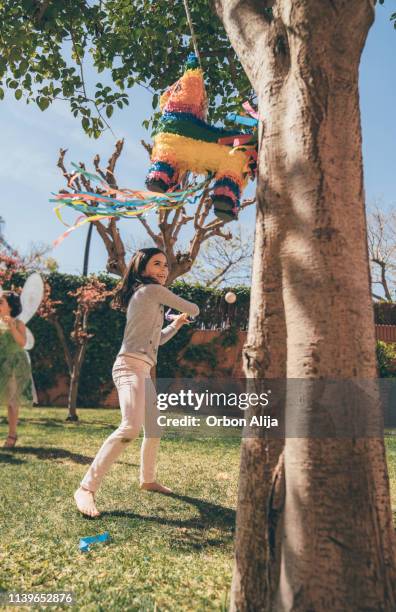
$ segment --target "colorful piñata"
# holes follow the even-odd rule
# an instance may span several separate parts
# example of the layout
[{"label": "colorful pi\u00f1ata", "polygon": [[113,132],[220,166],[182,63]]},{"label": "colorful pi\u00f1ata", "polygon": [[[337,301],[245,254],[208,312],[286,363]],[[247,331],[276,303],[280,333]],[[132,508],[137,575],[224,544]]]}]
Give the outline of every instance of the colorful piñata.
[{"label": "colorful pi\u00f1ata", "polygon": [[240,133],[213,126],[206,122],[207,112],[207,99],[203,73],[194,54],[189,55],[185,72],[181,78],[164,92],[160,100],[160,107],[162,114],[158,129],[155,134],[150,168],[146,180],[146,186],[150,191],[165,192],[177,188],[187,172],[198,174],[214,173],[215,179],[212,197],[216,216],[227,221],[237,218],[241,194],[252,172],[252,156],[249,147],[234,147],[234,141]]}]

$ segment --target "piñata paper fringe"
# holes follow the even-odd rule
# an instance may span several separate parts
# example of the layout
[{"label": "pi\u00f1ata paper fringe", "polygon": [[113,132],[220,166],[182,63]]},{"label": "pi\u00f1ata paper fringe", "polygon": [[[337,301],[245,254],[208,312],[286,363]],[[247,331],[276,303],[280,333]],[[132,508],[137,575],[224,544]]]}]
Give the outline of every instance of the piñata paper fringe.
[{"label": "pi\u00f1ata paper fringe", "polygon": [[[211,178],[207,178],[197,185],[183,190],[164,193],[157,193],[144,190],[116,189],[109,186],[107,182],[97,175],[91,173],[73,163],[76,172],[71,179],[70,183],[71,187],[80,174],[100,185],[104,189],[102,193],[85,192],[63,193],[56,194],[50,201],[58,204],[54,210],[58,218],[68,229],[53,242],[54,246],[58,246],[70,233],[84,224],[106,218],[128,218],[141,216],[154,209],[159,210],[176,209],[182,207],[188,202],[195,202],[200,196],[204,188],[208,185]],[[64,221],[60,211],[66,206],[83,214],[79,216],[72,228]]]}]

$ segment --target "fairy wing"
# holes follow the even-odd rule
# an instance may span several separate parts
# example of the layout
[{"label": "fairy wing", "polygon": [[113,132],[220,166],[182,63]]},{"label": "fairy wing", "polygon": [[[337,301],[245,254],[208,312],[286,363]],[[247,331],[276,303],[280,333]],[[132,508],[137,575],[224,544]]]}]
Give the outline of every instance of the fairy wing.
[{"label": "fairy wing", "polygon": [[[36,312],[43,298],[44,292],[44,284],[40,275],[36,272],[28,277],[22,290],[20,297],[22,309],[21,313],[17,318],[21,320],[26,324],[33,316]],[[34,337],[31,331],[26,326],[26,337],[25,350],[31,350],[34,345]]]},{"label": "fairy wing", "polygon": [[39,273],[35,272],[28,277],[20,295],[22,310],[21,314],[17,318],[21,320],[26,324],[33,316],[36,312],[43,298],[44,292],[44,283]]},{"label": "fairy wing", "polygon": [[34,347],[35,341],[34,337],[31,331],[26,327],[25,326],[26,337],[26,341],[24,347],[25,350],[28,351],[32,349]]}]

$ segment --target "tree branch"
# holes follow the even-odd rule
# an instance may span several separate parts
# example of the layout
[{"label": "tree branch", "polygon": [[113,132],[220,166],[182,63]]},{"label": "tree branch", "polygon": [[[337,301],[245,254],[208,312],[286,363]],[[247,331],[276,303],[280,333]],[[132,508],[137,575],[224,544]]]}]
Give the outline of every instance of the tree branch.
[{"label": "tree branch", "polygon": [[381,296],[379,296],[374,293],[372,293],[372,297],[381,301],[383,301],[383,297]]},{"label": "tree branch", "polygon": [[34,19],[36,23],[36,24],[40,24],[49,5],[51,1],[52,0],[43,0],[43,1],[39,6],[35,15]]},{"label": "tree branch", "polygon": [[159,249],[160,248],[164,248],[164,246],[162,242],[162,238],[161,236],[154,233],[147,221],[143,217],[139,216],[138,219],[145,229],[150,237]]},{"label": "tree branch", "polygon": [[142,145],[147,152],[150,158],[152,154],[152,149],[153,149],[152,145],[151,145],[147,143],[142,139],[140,141]]},{"label": "tree branch", "polygon": [[73,360],[71,352],[67,343],[63,329],[58,319],[54,316],[49,318],[50,322],[54,325],[63,350],[65,359],[70,375],[71,375],[73,367]]},{"label": "tree branch", "polygon": [[114,175],[115,167],[120,156],[123,150],[124,143],[124,139],[121,139],[116,142],[114,151],[112,155],[109,159],[106,171],[106,178],[107,182],[110,186],[114,188],[118,188],[117,186],[117,182]]},{"label": "tree branch", "polygon": [[81,185],[79,180],[78,178],[73,181],[73,185],[72,186],[71,180],[74,175],[74,174],[67,172],[64,162],[64,158],[67,151],[67,149],[62,149],[61,147],[58,160],[57,165],[60,169],[67,182],[67,186],[70,188],[75,189],[74,183],[80,191]]},{"label": "tree branch", "polygon": [[100,158],[99,154],[96,154],[93,160],[94,166],[96,170],[97,173],[101,176],[104,181],[106,181],[106,175],[100,167]]}]

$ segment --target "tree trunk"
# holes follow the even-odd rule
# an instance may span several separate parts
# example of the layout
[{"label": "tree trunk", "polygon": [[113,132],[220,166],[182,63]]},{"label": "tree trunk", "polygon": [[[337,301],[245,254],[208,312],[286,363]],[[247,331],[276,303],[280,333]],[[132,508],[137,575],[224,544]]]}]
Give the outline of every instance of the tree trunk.
[{"label": "tree trunk", "polygon": [[127,268],[125,261],[125,249],[117,225],[117,219],[113,218],[109,222],[107,228],[101,221],[91,222],[90,225],[94,224],[99,234],[103,241],[107,251],[108,257],[106,267],[108,272],[117,276],[123,277]]},{"label": "tree trunk", "polygon": [[68,417],[75,419],[77,418],[76,405],[77,407],[77,400],[79,381],[79,373],[76,372],[76,366],[74,365],[71,372],[69,385],[68,404]]},{"label": "tree trunk", "polygon": [[[281,505],[282,486],[277,487],[283,480],[283,439],[275,440],[265,437],[255,438],[246,433],[242,441],[236,530],[235,561],[232,588],[232,610],[270,610],[271,595],[277,583],[279,569],[279,548],[276,536]],[[285,378],[286,372],[286,332],[282,291],[282,274],[280,266],[279,250],[280,246],[278,220],[267,208],[264,197],[259,197],[257,205],[249,324],[247,340],[243,350],[244,369],[247,379],[247,392],[255,392],[255,382],[265,377],[271,379]],[[275,417],[282,411],[282,396],[280,393],[271,407]],[[256,409],[250,409],[246,419],[260,412]]]},{"label": "tree trunk", "polygon": [[[260,118],[263,123],[259,153],[258,210],[251,303],[252,314],[245,360],[247,376],[282,376],[282,367],[278,360],[287,354],[287,378],[296,379],[339,380],[373,381],[376,376],[374,323],[370,291],[362,167],[358,79],[359,60],[374,13],[372,0],[283,0],[273,1],[216,0],[217,8],[230,39],[257,93]],[[269,461],[267,446],[254,439],[244,440],[237,524],[236,555],[231,606],[232,610],[321,611],[377,610],[392,611],[396,609],[395,541],[383,438],[341,438],[327,437],[288,437],[276,471],[278,447]],[[310,428],[325,414],[318,400],[318,387],[306,388],[298,406],[289,395],[284,403],[288,415],[302,417]],[[276,531],[270,532],[271,504],[275,499]],[[282,321],[282,309],[288,334],[276,330],[275,321]],[[378,402],[368,402],[374,418],[380,417]],[[346,425],[353,425],[353,410],[346,406]],[[254,448],[254,460],[249,463],[247,448]],[[273,345],[277,333],[283,349]]]},{"label": "tree trunk", "polygon": [[77,350],[74,356],[73,363],[70,375],[69,391],[68,398],[68,412],[69,410],[68,418],[70,417],[77,421],[77,414],[76,410],[78,393],[80,374],[85,355],[87,345],[85,341],[84,344],[80,345]]},{"label": "tree trunk", "polygon": [[88,274],[89,259],[90,249],[92,237],[93,226],[91,222],[89,224],[84,252],[83,269],[83,276],[87,276]]}]

